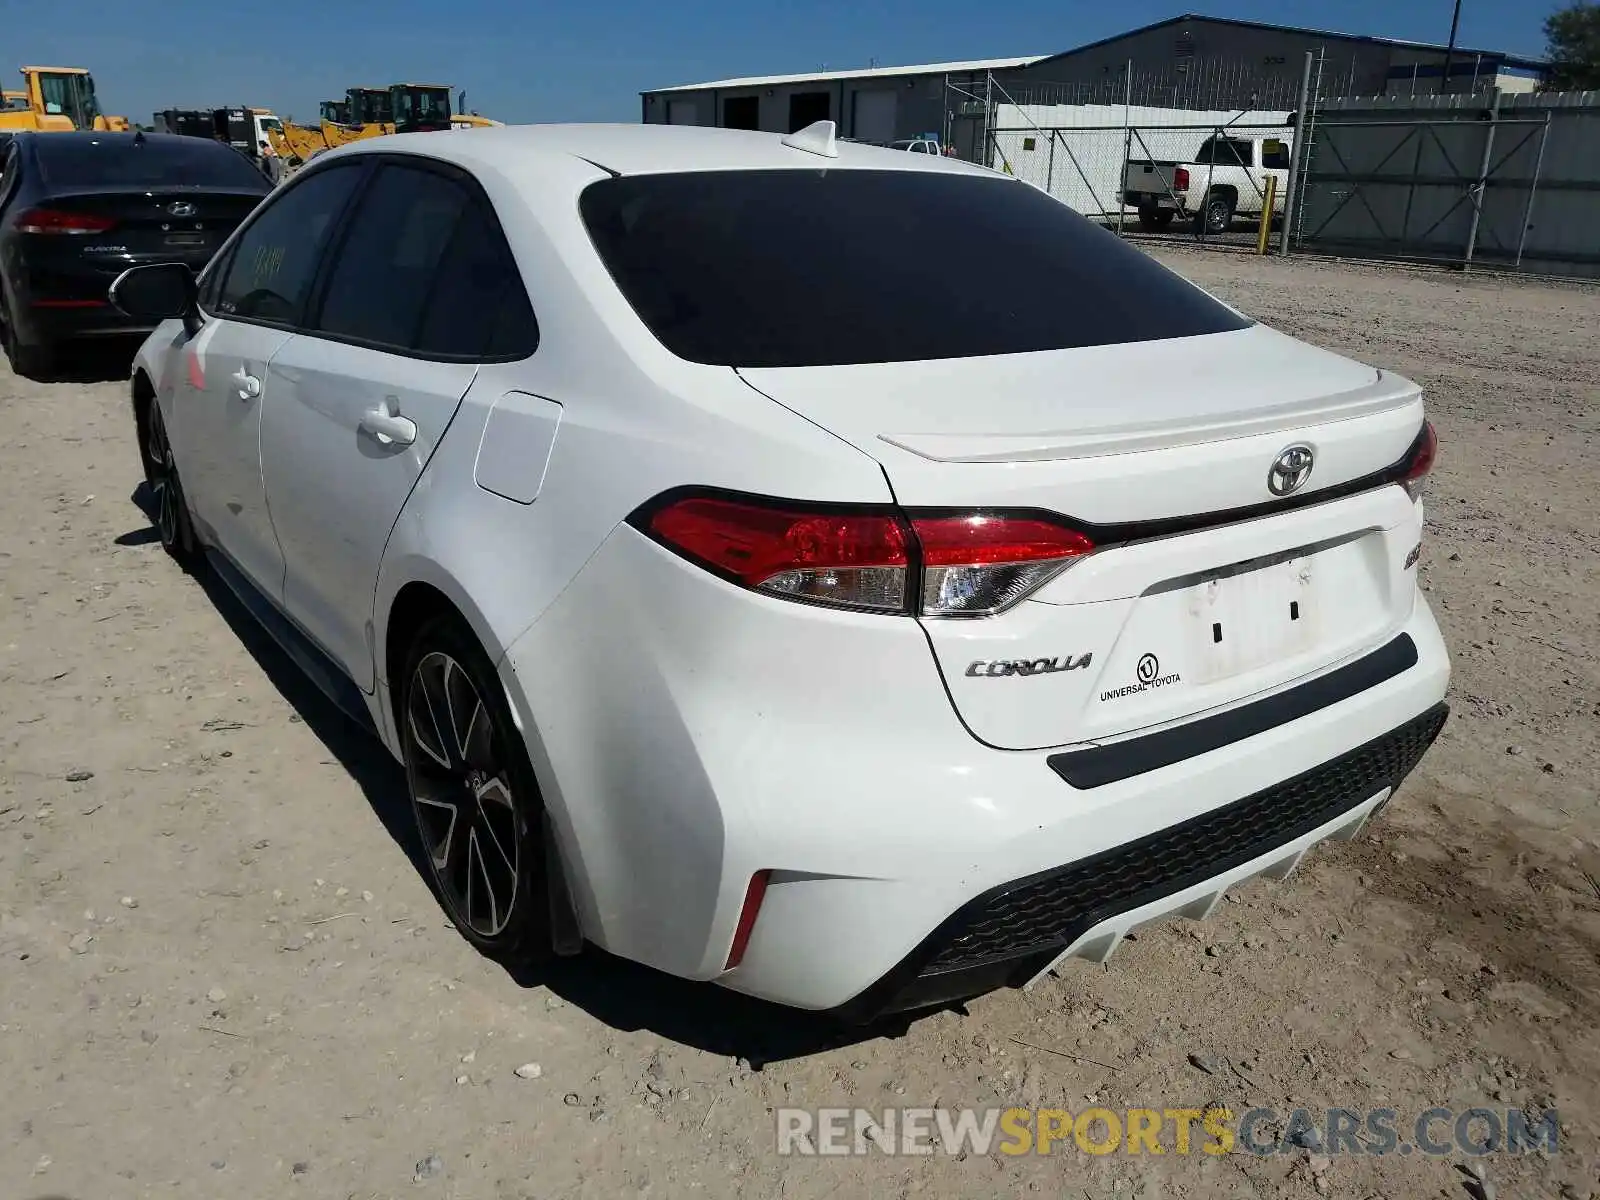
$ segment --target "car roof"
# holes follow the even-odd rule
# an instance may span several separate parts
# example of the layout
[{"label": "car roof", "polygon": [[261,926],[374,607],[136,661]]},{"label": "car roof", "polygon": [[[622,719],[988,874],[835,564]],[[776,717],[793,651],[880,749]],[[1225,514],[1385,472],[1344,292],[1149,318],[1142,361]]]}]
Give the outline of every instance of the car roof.
[{"label": "car roof", "polygon": [[391,135],[359,141],[325,156],[395,152],[422,154],[471,169],[485,167],[513,176],[521,174],[533,160],[579,160],[617,175],[760,169],[888,169],[976,174],[992,177],[996,172],[961,160],[934,156],[912,156],[885,148],[836,140],[837,157],[826,157],[788,145],[780,134],[706,127],[651,124],[545,124]]},{"label": "car roof", "polygon": [[[56,132],[39,130],[15,130],[14,133],[38,144],[64,144],[69,141],[86,142],[99,142],[109,144],[131,144],[137,139],[154,144],[220,144],[214,138],[146,131],[131,131],[121,132],[86,130],[73,130]],[[168,111],[206,115],[213,110],[162,110]]]}]

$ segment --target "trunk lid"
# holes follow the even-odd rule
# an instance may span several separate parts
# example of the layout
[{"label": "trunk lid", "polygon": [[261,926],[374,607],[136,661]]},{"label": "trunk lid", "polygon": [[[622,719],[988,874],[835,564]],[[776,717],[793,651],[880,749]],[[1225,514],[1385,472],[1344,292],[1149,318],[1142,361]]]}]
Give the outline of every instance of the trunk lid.
[{"label": "trunk lid", "polygon": [[1417,386],[1256,325],[1245,330],[1183,339],[980,359],[838,367],[741,370],[750,385],[878,459],[900,503],[908,507],[1046,510],[1088,531],[1099,547],[1005,613],[976,619],[922,619],[953,703],[974,735],[1003,749],[1037,749],[1111,738],[1221,708],[1341,664],[1392,637],[1411,614],[1415,584],[1409,555],[1421,535],[1418,507],[1397,485],[1360,491],[1327,502],[1276,510],[1268,473],[1289,445],[1310,447],[1313,467],[1298,496],[1359,481],[1402,460],[1423,422]]},{"label": "trunk lid", "polygon": [[181,261],[200,268],[265,196],[250,190],[177,188],[137,191],[124,188],[86,189],[47,198],[38,207],[104,219],[113,223],[102,232],[67,235],[42,235],[37,239],[82,256],[88,262],[125,266],[148,261]]}]

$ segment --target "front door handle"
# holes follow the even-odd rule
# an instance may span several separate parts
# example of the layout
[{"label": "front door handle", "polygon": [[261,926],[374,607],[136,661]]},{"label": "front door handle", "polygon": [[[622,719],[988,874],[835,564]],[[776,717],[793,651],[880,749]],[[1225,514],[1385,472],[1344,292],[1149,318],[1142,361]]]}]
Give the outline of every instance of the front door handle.
[{"label": "front door handle", "polygon": [[399,414],[397,402],[389,397],[383,406],[363,413],[360,422],[360,428],[374,436],[381,444],[388,445],[408,446],[414,443],[417,435],[417,427],[414,421]]},{"label": "front door handle", "polygon": [[261,383],[259,379],[248,372],[242,364],[238,371],[232,374],[231,378],[236,387],[238,397],[242,400],[248,400],[259,396],[261,391]]}]

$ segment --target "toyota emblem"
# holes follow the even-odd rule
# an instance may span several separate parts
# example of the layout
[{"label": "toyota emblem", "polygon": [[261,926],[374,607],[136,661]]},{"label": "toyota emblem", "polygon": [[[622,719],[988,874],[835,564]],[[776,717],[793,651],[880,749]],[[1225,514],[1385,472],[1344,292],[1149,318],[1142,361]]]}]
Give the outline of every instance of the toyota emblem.
[{"label": "toyota emblem", "polygon": [[1303,444],[1295,444],[1281,451],[1270,468],[1267,482],[1270,492],[1277,496],[1288,496],[1302,488],[1312,474],[1314,454],[1310,446]]},{"label": "toyota emblem", "polygon": [[194,216],[197,210],[195,204],[180,200],[168,204],[166,210],[172,216],[181,218]]}]

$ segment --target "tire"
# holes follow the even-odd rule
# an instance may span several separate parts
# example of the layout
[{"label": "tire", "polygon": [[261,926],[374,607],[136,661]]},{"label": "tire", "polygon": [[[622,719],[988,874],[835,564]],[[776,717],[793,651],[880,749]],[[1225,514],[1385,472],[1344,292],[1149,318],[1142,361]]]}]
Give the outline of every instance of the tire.
[{"label": "tire", "polygon": [[1218,234],[1226,232],[1234,221],[1235,199],[1228,192],[1214,190],[1208,194],[1202,208],[1195,216],[1196,232],[1203,234]]},{"label": "tire", "polygon": [[155,513],[154,522],[164,550],[185,569],[192,569],[199,561],[199,547],[174,455],[167,436],[159,404],[152,398],[145,405],[136,424],[140,440],[140,451]]},{"label": "tire", "polygon": [[513,968],[546,962],[552,954],[551,894],[546,863],[548,828],[541,796],[527,753],[491,661],[461,620],[452,614],[430,619],[415,635],[406,657],[398,711],[401,742],[414,822],[429,883],[445,912],[462,936],[484,955]]},{"label": "tire", "polygon": [[1141,230],[1148,232],[1157,232],[1165,230],[1171,226],[1175,215],[1172,209],[1166,209],[1153,205],[1140,206],[1138,213],[1138,218]]},{"label": "tire", "polygon": [[8,308],[3,313],[4,323],[0,333],[8,363],[15,374],[38,380],[48,379],[54,372],[57,357],[55,343],[19,344]]}]

